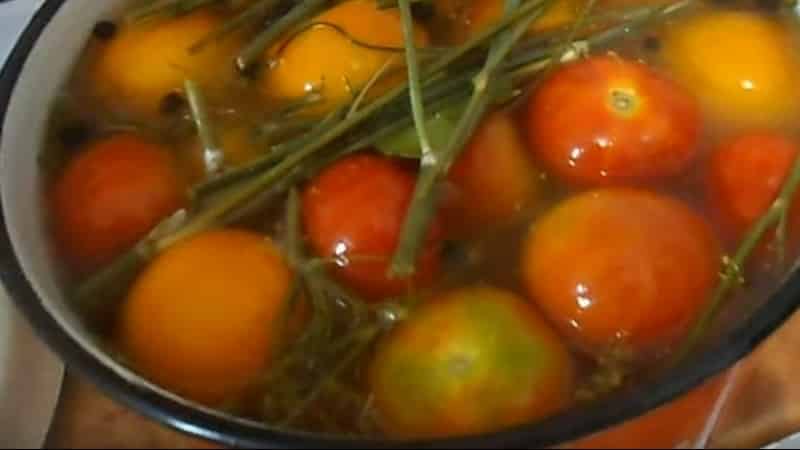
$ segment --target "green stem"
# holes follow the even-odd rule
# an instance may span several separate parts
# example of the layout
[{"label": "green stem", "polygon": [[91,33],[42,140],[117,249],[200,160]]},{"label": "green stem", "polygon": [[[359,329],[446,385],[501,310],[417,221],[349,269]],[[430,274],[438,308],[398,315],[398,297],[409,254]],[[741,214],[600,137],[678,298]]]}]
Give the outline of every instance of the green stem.
[{"label": "green stem", "polygon": [[133,11],[126,16],[126,20],[130,22],[140,21],[159,14],[167,14],[178,15],[187,14],[195,10],[221,0],[161,0],[148,3],[143,7]]},{"label": "green stem", "polygon": [[358,110],[367,97],[367,95],[377,82],[383,78],[387,71],[394,63],[394,56],[390,56],[386,61],[371,77],[367,82],[360,90],[358,94],[353,101],[345,117],[350,117]]},{"label": "green stem", "polygon": [[290,189],[287,201],[287,240],[287,253],[290,264],[296,269],[300,266],[303,257],[302,242],[302,236],[300,212],[300,197],[296,188]]},{"label": "green stem", "polygon": [[198,131],[199,139],[203,146],[203,158],[206,174],[209,175],[217,173],[222,167],[224,163],[224,154],[218,144],[208,112],[204,97],[197,84],[191,80],[185,80],[184,87],[193,120]]},{"label": "green stem", "polygon": [[[399,4],[399,0],[376,0],[377,5],[379,9],[383,9],[398,8]],[[432,0],[409,0],[410,3],[421,3],[425,2],[428,3]]]},{"label": "green stem", "polygon": [[280,425],[284,427],[291,425],[298,417],[304,413],[307,409],[329,386],[336,379],[356,361],[380,332],[380,328],[376,327],[371,327],[360,331],[348,342],[347,346],[352,348],[331,370],[327,376],[321,380],[307,396],[296,405],[295,409],[291,411]]},{"label": "green stem", "polygon": [[[472,96],[452,136],[438,158],[429,159],[421,158],[421,169],[409,209],[403,225],[398,245],[389,268],[389,276],[406,277],[414,273],[417,255],[424,241],[428,227],[436,211],[438,198],[435,188],[440,178],[444,176],[461,151],[482,117],[490,103],[491,84],[498,68],[513,46],[528,29],[530,25],[544,13],[552,0],[534,2],[539,8],[532,11],[509,30],[497,36],[490,50],[484,67],[475,78]],[[513,15],[507,12],[506,16]]]},{"label": "green stem", "polygon": [[77,287],[70,296],[71,301],[76,305],[79,310],[89,317],[93,317],[106,302],[113,301],[122,296],[127,288],[139,272],[144,263],[150,259],[155,253],[149,242],[143,242],[126,252],[115,261],[115,263],[91,277]]},{"label": "green stem", "polygon": [[398,3],[401,17],[404,41],[406,53],[406,62],[408,73],[409,93],[412,115],[420,144],[421,154],[423,160],[437,157],[431,145],[428,137],[419,70],[414,32],[414,25],[409,0],[399,0]]},{"label": "green stem", "polygon": [[236,59],[236,63],[239,70],[245,71],[256,61],[261,58],[267,48],[275,42],[279,37],[298,23],[315,14],[321,10],[330,0],[306,0],[300,2],[285,15],[265,29],[264,31],[257,35],[253,41],[243,49]]},{"label": "green stem", "polygon": [[773,202],[770,207],[750,228],[731,259],[725,263],[721,273],[721,278],[704,310],[689,332],[686,338],[671,359],[671,365],[680,363],[691,353],[708,330],[724,304],[728,293],[735,287],[742,283],[742,274],[746,263],[749,257],[762,240],[766,233],[780,222],[782,216],[791,206],[795,193],[800,185],[800,155],[794,161],[788,178],[784,183],[778,196]]},{"label": "green stem", "polygon": [[195,53],[200,51],[209,44],[215,41],[220,40],[241,27],[251,23],[253,23],[266,17],[280,4],[281,0],[261,0],[255,2],[235,17],[227,21],[220,27],[204,36],[189,48],[190,52]]}]

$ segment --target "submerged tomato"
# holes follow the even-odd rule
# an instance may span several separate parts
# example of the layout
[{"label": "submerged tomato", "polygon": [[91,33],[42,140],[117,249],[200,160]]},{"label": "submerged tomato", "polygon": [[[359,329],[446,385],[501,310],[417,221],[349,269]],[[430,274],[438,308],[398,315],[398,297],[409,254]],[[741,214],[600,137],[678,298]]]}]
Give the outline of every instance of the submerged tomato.
[{"label": "submerged tomato", "polygon": [[454,231],[469,232],[507,223],[515,219],[522,211],[535,205],[541,197],[542,186],[541,173],[533,164],[523,140],[510,115],[505,112],[495,112],[486,116],[447,175],[449,184],[452,188],[445,203],[448,232]]},{"label": "submerged tomato", "polygon": [[387,274],[389,263],[396,248],[415,185],[415,176],[398,162],[388,158],[368,153],[362,153],[341,160],[327,167],[306,187],[303,196],[303,215],[305,231],[317,255],[334,259],[341,266],[337,272],[341,278],[357,291],[373,300],[404,293],[413,288],[427,285],[433,281],[439,271],[441,244],[439,223],[434,221],[417,262],[415,275],[410,278],[390,278]]},{"label": "submerged tomato", "polygon": [[[320,86],[323,100],[311,109],[315,112],[328,111],[352,99],[388,61],[395,75],[386,77],[371,88],[370,93],[379,94],[405,77],[404,57],[393,57],[393,53],[373,47],[403,47],[404,41],[399,11],[395,8],[382,9],[372,0],[348,0],[339,3],[315,17],[311,24],[317,24],[293,36],[267,52],[265,59],[274,59],[274,67],[265,72],[260,84],[262,93],[268,97],[286,100],[299,98],[306,94],[311,86]],[[429,40],[423,27],[415,26],[415,43],[419,46],[425,46]]]},{"label": "submerged tomato", "polygon": [[275,245],[261,234],[237,230],[220,230],[200,234],[169,249],[158,257],[136,280],[121,310],[118,341],[136,369],[157,383],[183,396],[214,407],[243,393],[258,376],[264,373],[275,353],[282,331],[281,319],[286,308],[291,279],[290,269]]},{"label": "submerged tomato", "polygon": [[695,158],[701,131],[701,116],[694,98],[676,84],[660,75],[644,64],[626,60],[614,55],[593,57],[566,65],[545,81],[529,100],[526,120],[531,148],[555,175],[575,184],[591,185],[649,181],[681,174]]},{"label": "submerged tomato", "polygon": [[413,312],[409,319],[379,343],[377,353],[369,368],[369,378],[377,407],[387,432],[396,437],[439,437],[486,432],[542,418],[560,410],[569,404],[576,374],[570,356],[558,337],[527,302],[511,293],[491,287],[472,287],[451,292],[432,300]]},{"label": "submerged tomato", "polygon": [[521,265],[528,292],[553,322],[579,345],[589,351],[602,351],[620,343],[634,351],[658,348],[674,343],[693,321],[716,283],[720,262],[720,250],[711,229],[703,219],[679,201],[643,190],[615,188],[587,192],[563,201],[534,225],[524,245]]},{"label": "submerged tomato", "polygon": [[120,134],[93,143],[67,165],[53,187],[51,201],[55,233],[59,246],[74,269],[80,272],[92,270],[109,261],[133,245],[161,220],[185,204],[185,184],[178,172],[168,150],[159,145],[132,134]]},{"label": "submerged tomato", "polygon": [[[737,136],[723,143],[714,151],[709,162],[707,177],[707,201],[726,228],[735,238],[741,237],[754,222],[767,210],[778,195],[785,180],[798,153],[798,145],[791,139],[779,133],[763,132]],[[799,210],[794,206],[796,219],[800,219]]]},{"label": "submerged tomato", "polygon": [[209,12],[200,12],[171,18],[125,24],[107,43],[100,44],[90,69],[91,89],[108,105],[124,113],[144,117],[153,117],[158,113],[163,99],[169,94],[183,89],[184,80],[188,78],[202,83],[205,92],[215,91],[231,80],[235,74],[231,61],[241,45],[238,39],[225,39],[206,46],[201,51],[190,52],[190,47],[222,24],[222,17]]},{"label": "submerged tomato", "polygon": [[775,126],[793,122],[800,111],[800,96],[798,92],[800,64],[794,40],[788,29],[773,18],[753,12],[723,10],[700,14],[678,22],[667,29],[663,49],[664,60],[676,78],[695,93],[715,120],[741,125]]}]

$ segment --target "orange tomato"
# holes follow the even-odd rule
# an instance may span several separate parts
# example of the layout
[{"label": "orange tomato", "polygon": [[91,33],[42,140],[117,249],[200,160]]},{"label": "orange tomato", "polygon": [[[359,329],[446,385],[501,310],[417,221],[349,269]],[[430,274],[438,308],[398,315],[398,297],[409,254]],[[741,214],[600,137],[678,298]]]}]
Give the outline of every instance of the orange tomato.
[{"label": "orange tomato", "polygon": [[579,346],[590,352],[602,352],[618,343],[637,352],[667,346],[681,338],[704,304],[717,281],[720,264],[720,249],[708,224],[697,214],[676,199],[643,190],[613,188],[585,192],[562,202],[533,225],[523,248],[521,266],[528,293],[554,323]]},{"label": "orange tomato", "polygon": [[491,225],[502,224],[512,221],[522,211],[536,203],[541,193],[541,174],[533,164],[524,143],[509,114],[505,112],[494,112],[487,116],[474,134],[448,174],[449,185],[453,188],[445,202],[448,230],[475,230]]},{"label": "orange tomato", "polygon": [[[347,0],[327,10],[313,19],[311,23],[329,23],[345,31],[346,35],[331,27],[320,25],[314,26],[269,50],[265,57],[275,59],[275,66],[266,72],[261,82],[261,90],[268,97],[286,99],[302,97],[313,86],[319,86],[324,100],[311,109],[314,113],[328,111],[353,98],[364,85],[392,58],[391,67],[399,76],[389,77],[372,87],[371,94],[378,94],[405,77],[404,56],[395,52],[365,47],[352,39],[372,46],[402,48],[404,44],[400,14],[395,8],[379,9],[373,0]],[[424,46],[428,41],[427,33],[420,27],[415,27],[415,41],[418,46]]]},{"label": "orange tomato", "polygon": [[567,64],[544,81],[528,102],[526,119],[530,147],[553,174],[569,182],[582,185],[601,185],[649,181],[681,174],[695,158],[702,128],[700,111],[693,97],[676,84],[660,75],[644,64],[609,54]]},{"label": "orange tomato", "polygon": [[204,233],[177,244],[160,255],[136,280],[122,308],[118,338],[121,346],[137,370],[158,384],[182,396],[215,407],[244,392],[255,379],[267,369],[279,342],[280,321],[284,319],[291,278],[290,269],[274,244],[264,236],[256,233],[236,230],[218,230]]},{"label": "orange tomato", "polygon": [[134,134],[118,134],[92,143],[67,165],[52,187],[50,202],[52,206],[54,231],[59,247],[73,268],[78,272],[90,271],[106,263],[132,246],[164,218],[185,204],[185,183],[181,178],[167,149]]},{"label": "orange tomato", "polygon": [[100,43],[90,71],[91,88],[109,105],[126,113],[138,116],[151,117],[158,113],[163,98],[172,92],[182,90],[185,78],[193,79],[203,84],[204,89],[220,86],[227,80],[231,80],[235,73],[232,60],[239,45],[238,39],[228,39],[205,47],[202,51],[192,54],[189,50],[192,45],[222,24],[221,18],[211,13],[198,12],[171,19],[125,25],[107,42]]},{"label": "orange tomato", "polygon": [[376,354],[369,367],[369,378],[377,409],[383,421],[382,425],[391,436],[406,438],[432,438],[486,432],[543,418],[560,410],[570,403],[575,375],[573,361],[559,338],[529,304],[516,295],[496,288],[480,286],[461,289],[443,294],[412,312],[409,318],[380,342]]},{"label": "orange tomato", "polygon": [[370,299],[379,300],[389,296],[402,294],[415,287],[422,287],[433,282],[439,272],[441,247],[441,230],[438,221],[434,222],[417,262],[415,275],[409,278],[390,278],[387,274],[389,263],[396,247],[415,186],[415,176],[396,161],[370,153],[361,153],[341,160],[327,167],[306,187],[303,196],[303,214],[305,230],[312,246],[318,255],[338,260],[344,266],[337,269],[338,275],[350,286]]}]

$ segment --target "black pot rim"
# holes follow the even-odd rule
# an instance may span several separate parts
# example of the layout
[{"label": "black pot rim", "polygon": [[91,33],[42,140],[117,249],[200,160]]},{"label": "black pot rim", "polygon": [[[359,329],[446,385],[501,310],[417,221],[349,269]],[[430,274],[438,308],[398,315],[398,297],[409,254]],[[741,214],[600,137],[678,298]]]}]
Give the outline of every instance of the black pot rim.
[{"label": "black pot rim", "polygon": [[[43,340],[65,361],[69,368],[89,379],[111,397],[157,421],[181,431],[230,446],[288,448],[321,448],[387,447],[492,448],[539,447],[556,445],[599,431],[658,407],[735,364],[785,321],[800,303],[800,274],[795,274],[748,320],[732,332],[724,342],[672,371],[666,381],[639,387],[614,400],[576,411],[572,411],[535,424],[484,435],[433,441],[402,442],[342,439],[305,433],[292,433],[272,430],[231,420],[196,409],[129,382],[96,359],[68,334],[46,310],[23,271],[11,244],[4,209],[0,229],[0,277],[13,301]],[[4,123],[11,96],[27,59],[41,34],[66,0],[46,0],[22,34],[0,73],[0,127]]]}]

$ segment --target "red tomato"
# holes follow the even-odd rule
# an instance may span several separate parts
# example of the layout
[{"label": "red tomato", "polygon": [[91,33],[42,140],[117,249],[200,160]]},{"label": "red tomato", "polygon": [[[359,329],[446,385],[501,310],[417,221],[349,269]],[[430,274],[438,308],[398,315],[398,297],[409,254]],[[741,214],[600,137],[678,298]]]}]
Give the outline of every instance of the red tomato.
[{"label": "red tomato", "polygon": [[[770,206],[777,196],[798,154],[798,146],[793,140],[779,133],[762,132],[737,136],[721,144],[711,156],[707,178],[707,200],[728,233],[735,238],[741,237],[747,230]],[[792,225],[800,225],[800,211],[795,200],[792,207]],[[798,226],[792,226],[791,229],[797,230]]]},{"label": "red tomato", "polygon": [[678,175],[684,171],[696,155],[701,131],[701,116],[695,99],[679,86],[658,74],[644,64],[626,60],[614,55],[593,57],[569,64],[555,72],[531,97],[527,106],[528,135],[531,148],[554,174],[572,183],[583,185],[603,185],[645,181]]},{"label": "red tomato", "polygon": [[390,435],[403,438],[440,437],[486,432],[543,418],[569,406],[574,388],[575,368],[570,355],[560,339],[532,306],[517,295],[491,287],[471,287],[450,292],[432,300],[413,312],[409,318],[379,343],[376,354],[369,367],[369,380],[383,427]]},{"label": "red tomato", "polygon": [[453,188],[445,203],[448,232],[456,230],[467,233],[491,226],[510,222],[519,216],[520,212],[535,205],[541,197],[542,186],[541,173],[532,163],[524,142],[510,115],[504,112],[493,112],[486,117],[448,173],[448,180]]},{"label": "red tomato", "polygon": [[185,184],[174,165],[168,150],[133,134],[119,134],[93,143],[82,153],[70,162],[54,185],[51,198],[56,239],[62,251],[78,273],[92,270],[108,262],[133,245],[161,220],[185,204]]},{"label": "red tomato", "polygon": [[346,264],[338,270],[340,277],[358,292],[374,300],[404,293],[412,288],[427,285],[433,281],[440,267],[441,233],[438,221],[434,222],[417,262],[415,276],[405,279],[389,278],[387,274],[389,263],[399,240],[400,233],[415,186],[415,176],[396,161],[370,153],[361,153],[338,161],[321,172],[306,188],[303,197],[304,227],[313,248],[320,256],[334,258]]},{"label": "red tomato", "polygon": [[610,188],[586,192],[566,200],[535,223],[524,245],[522,260],[523,277],[529,293],[555,324],[585,350],[602,352],[617,343],[635,351],[662,348],[673,343],[682,336],[707,300],[718,279],[720,250],[710,227],[701,217],[677,200],[644,190]]}]

